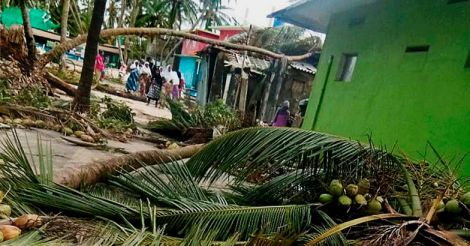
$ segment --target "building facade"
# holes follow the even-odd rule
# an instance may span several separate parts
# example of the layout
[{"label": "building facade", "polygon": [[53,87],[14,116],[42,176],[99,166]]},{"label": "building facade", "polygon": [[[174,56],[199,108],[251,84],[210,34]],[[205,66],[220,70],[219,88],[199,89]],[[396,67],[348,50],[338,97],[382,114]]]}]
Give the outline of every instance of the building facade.
[{"label": "building facade", "polygon": [[[296,21],[316,31],[326,32],[326,38],[310,99],[303,128],[329,133],[362,141],[367,141],[370,135],[375,143],[407,154],[414,159],[421,159],[424,155],[431,160],[436,160],[429,147],[429,143],[448,160],[457,160],[470,152],[470,0],[380,0],[334,1],[313,0],[304,3],[304,7],[298,5],[279,14],[287,16],[295,21],[295,11],[315,9],[316,13],[310,12],[310,22],[306,23],[308,16],[299,12],[299,16],[304,18]],[[470,158],[465,158],[464,163],[464,175],[470,176]]]}]

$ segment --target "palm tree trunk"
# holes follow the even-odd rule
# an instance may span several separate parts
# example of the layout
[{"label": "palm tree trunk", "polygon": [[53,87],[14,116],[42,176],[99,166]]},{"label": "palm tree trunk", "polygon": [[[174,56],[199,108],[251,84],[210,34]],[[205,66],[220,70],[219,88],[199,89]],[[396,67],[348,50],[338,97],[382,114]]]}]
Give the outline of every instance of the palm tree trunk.
[{"label": "palm tree trunk", "polygon": [[[132,8],[133,6],[130,16],[129,27],[131,28],[135,26],[135,24],[137,17],[140,12],[141,7],[140,0],[132,0]],[[126,37],[124,43],[124,58],[126,65],[128,61],[128,50],[127,50],[129,46],[129,39],[130,38]]]},{"label": "palm tree trunk", "polygon": [[[62,44],[64,42],[66,41],[67,31],[68,17],[70,6],[70,0],[62,0],[62,6],[61,25],[61,36],[60,40]],[[64,71],[66,66],[66,56],[64,53],[61,58],[60,66],[59,69],[60,71]]]},{"label": "palm tree trunk", "polygon": [[108,159],[95,161],[80,167],[78,171],[77,168],[70,168],[55,174],[54,181],[72,188],[78,188],[82,185],[91,185],[104,180],[107,176],[112,175],[122,169],[132,170],[141,167],[145,164],[148,165],[161,164],[176,160],[188,158],[192,156],[202,149],[203,145],[192,145],[176,149],[168,150],[154,150],[138,152]]},{"label": "palm tree trunk", "polygon": [[28,60],[29,64],[26,65],[31,69],[26,69],[27,72],[29,76],[29,72],[30,73],[36,59],[36,47],[35,43],[32,29],[29,16],[29,11],[27,7],[26,6],[25,0],[21,0],[19,3],[22,14],[24,31],[25,33],[26,44],[28,52]]},{"label": "palm tree trunk", "polygon": [[95,0],[93,10],[92,17],[89,29],[89,33],[91,33],[94,35],[87,35],[87,40],[85,50],[85,55],[82,69],[79,83],[76,95],[74,101],[74,108],[79,112],[89,112],[90,100],[91,86],[92,86],[95,62],[95,58],[98,52],[99,37],[104,18],[104,15],[106,7],[106,0]]},{"label": "palm tree trunk", "polygon": [[[118,28],[122,28],[124,23],[124,19],[126,6],[126,0],[121,0],[121,4],[120,15],[118,23]],[[120,61],[125,63],[126,62],[124,59],[123,52],[121,48],[121,41],[118,35],[117,41],[118,39],[119,55]]]}]

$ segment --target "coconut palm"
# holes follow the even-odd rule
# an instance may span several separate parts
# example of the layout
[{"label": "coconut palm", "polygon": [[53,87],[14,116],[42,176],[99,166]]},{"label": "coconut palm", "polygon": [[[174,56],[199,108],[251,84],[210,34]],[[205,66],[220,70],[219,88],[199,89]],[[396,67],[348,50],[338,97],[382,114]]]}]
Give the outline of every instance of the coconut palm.
[{"label": "coconut palm", "polygon": [[98,52],[99,36],[104,19],[104,14],[106,7],[106,0],[95,0],[93,8],[93,14],[90,25],[89,30],[94,35],[88,35],[86,44],[84,60],[79,83],[76,95],[74,101],[74,107],[80,112],[89,112],[90,100],[91,86],[92,86],[95,62],[95,58]]}]

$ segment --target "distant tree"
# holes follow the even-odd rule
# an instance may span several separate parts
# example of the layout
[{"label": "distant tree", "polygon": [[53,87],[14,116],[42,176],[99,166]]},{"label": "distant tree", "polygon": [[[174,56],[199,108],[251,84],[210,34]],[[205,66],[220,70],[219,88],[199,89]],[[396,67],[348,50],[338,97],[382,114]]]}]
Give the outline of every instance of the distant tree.
[{"label": "distant tree", "polygon": [[[61,37],[60,39],[61,43],[65,41],[67,37],[67,33],[68,29],[67,28],[68,20],[70,5],[70,0],[62,0],[62,12],[60,25],[61,25],[60,29]],[[61,58],[60,66],[60,70],[62,71],[65,70],[66,64],[65,57],[66,57],[64,53]]]},{"label": "distant tree", "polygon": [[[30,20],[29,15],[29,9],[27,8],[25,0],[22,0],[18,2],[21,10],[23,22],[24,32],[25,34],[26,44],[28,52],[28,61],[29,63],[27,67],[28,67],[32,68],[36,59],[36,46],[34,38]],[[31,72],[29,68],[27,72],[28,74]]]},{"label": "distant tree", "polygon": [[95,0],[94,3],[89,31],[90,35],[87,36],[87,40],[86,44],[84,60],[76,96],[73,103],[75,109],[79,112],[88,112],[90,105],[90,100],[91,88],[93,81],[93,77],[95,62],[95,58],[98,51],[99,37],[103,23],[104,19],[104,15],[106,7],[106,0]]}]

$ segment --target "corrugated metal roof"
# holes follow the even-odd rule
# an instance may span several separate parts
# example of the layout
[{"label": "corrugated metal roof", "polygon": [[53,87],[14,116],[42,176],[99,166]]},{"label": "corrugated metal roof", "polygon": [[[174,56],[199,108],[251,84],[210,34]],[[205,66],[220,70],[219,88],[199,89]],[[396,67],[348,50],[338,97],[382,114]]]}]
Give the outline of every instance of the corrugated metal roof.
[{"label": "corrugated metal roof", "polygon": [[246,59],[243,59],[243,55],[238,54],[234,53],[227,53],[228,60],[224,61],[226,66],[231,66],[237,68],[241,68],[242,66],[243,61],[245,62],[244,63],[243,67],[248,68],[248,67],[253,71],[261,72],[269,68],[271,64],[272,63],[268,60],[247,56]]},{"label": "corrugated metal roof", "polygon": [[375,2],[379,0],[308,0],[304,0],[268,15],[270,18],[274,17],[291,24],[309,29],[317,32],[326,33],[328,24],[332,15],[343,11]]},{"label": "corrugated metal roof", "polygon": [[290,65],[292,68],[298,70],[312,74],[314,74],[318,71],[317,70],[313,65],[307,63],[301,62],[291,62]]}]

